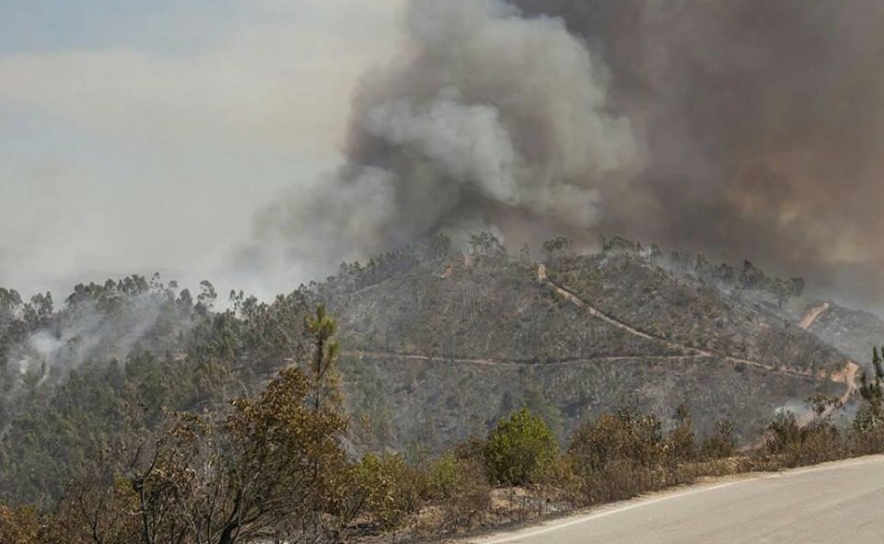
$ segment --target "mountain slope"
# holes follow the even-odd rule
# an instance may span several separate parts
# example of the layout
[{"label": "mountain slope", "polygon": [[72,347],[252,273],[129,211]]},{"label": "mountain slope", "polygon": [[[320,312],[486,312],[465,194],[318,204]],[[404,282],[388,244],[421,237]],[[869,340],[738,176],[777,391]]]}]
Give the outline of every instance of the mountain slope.
[{"label": "mountain slope", "polygon": [[820,393],[849,400],[856,372],[847,359],[863,361],[864,343],[878,340],[884,331],[876,317],[799,297],[785,304],[771,303],[769,291],[740,290],[675,268],[641,251],[605,251],[596,255],[548,254],[541,262],[509,256],[495,240],[484,238],[466,255],[440,242],[382,256],[365,265],[344,265],[338,275],[265,304],[235,293],[228,311],[212,312],[215,290],[206,283],[196,300],[176,286],[138,280],[83,286],[57,312],[39,300],[26,303],[11,295],[0,309],[0,422],[0,500],[29,501],[60,495],[65,481],[77,476],[124,431],[149,434],[167,411],[223,410],[226,399],[261,388],[283,365],[306,360],[309,344],[304,334],[304,319],[323,301],[339,322],[340,366],[352,421],[351,452],[405,449],[416,444],[432,453],[472,435],[483,435],[495,420],[524,405],[540,415],[564,438],[585,418],[629,406],[654,413],[671,425],[678,405],[687,405],[700,432],[710,431],[717,420],[732,419],[741,438],[752,441],[779,409],[800,407],[808,397]]},{"label": "mountain slope", "polygon": [[857,361],[864,362],[870,359],[872,346],[878,345],[884,342],[884,320],[871,313],[848,308],[835,304],[828,304],[810,324],[807,330]]},{"label": "mountain slope", "polygon": [[739,301],[728,300],[722,292],[695,279],[679,277],[641,257],[621,254],[555,259],[547,265],[517,261],[498,256],[458,258],[430,267],[417,267],[364,289],[328,298],[333,310],[341,319],[341,339],[349,351],[342,366],[357,419],[368,422],[363,438],[370,445],[400,448],[415,440],[442,445],[482,432],[490,422],[520,404],[532,405],[566,433],[582,418],[631,403],[669,418],[683,402],[691,408],[701,429],[708,429],[717,419],[733,419],[744,437],[758,432],[777,409],[820,392],[841,397],[848,388],[840,380],[848,358],[809,333]]}]

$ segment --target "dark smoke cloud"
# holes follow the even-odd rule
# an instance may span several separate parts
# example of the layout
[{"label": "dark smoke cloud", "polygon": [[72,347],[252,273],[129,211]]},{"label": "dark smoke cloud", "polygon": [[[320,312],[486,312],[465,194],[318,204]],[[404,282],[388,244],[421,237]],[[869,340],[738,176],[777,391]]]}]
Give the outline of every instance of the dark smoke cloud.
[{"label": "dark smoke cloud", "polygon": [[884,263],[884,215],[879,210],[884,198],[884,120],[881,107],[884,85],[884,3],[869,0],[807,2],[802,0],[657,1],[649,0],[515,0],[527,13],[564,17],[571,31],[583,36],[610,71],[613,106],[640,129],[647,152],[645,172],[621,195],[605,195],[605,229],[624,231],[674,244],[706,249],[731,258],[753,257],[857,296],[882,297],[878,271]]},{"label": "dark smoke cloud", "polygon": [[884,126],[881,107],[884,88],[884,5],[875,0],[808,1],[804,0],[675,0],[514,0],[513,4],[489,0],[411,1],[406,12],[408,43],[400,58],[367,75],[356,93],[346,148],[348,163],[309,193],[302,190],[258,215],[255,226],[257,243],[250,257],[265,260],[285,249],[285,262],[316,262],[316,254],[338,261],[404,244],[438,228],[493,228],[519,243],[526,233],[565,233],[590,240],[599,230],[620,232],[734,259],[751,257],[788,273],[805,275],[814,283],[880,299],[876,271],[884,262],[884,215],[878,211],[884,199]]}]

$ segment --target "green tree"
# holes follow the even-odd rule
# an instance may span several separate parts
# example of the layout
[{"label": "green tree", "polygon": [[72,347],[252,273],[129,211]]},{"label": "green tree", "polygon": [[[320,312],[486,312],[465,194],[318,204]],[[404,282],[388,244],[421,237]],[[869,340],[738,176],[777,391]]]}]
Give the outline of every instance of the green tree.
[{"label": "green tree", "polygon": [[873,367],[875,372],[874,379],[870,381],[864,371],[861,376],[862,382],[860,392],[863,399],[871,405],[876,413],[880,415],[882,406],[884,403],[884,388],[881,387],[884,382],[884,364],[880,355],[877,347],[873,347]]},{"label": "green tree", "polygon": [[523,380],[524,386],[521,402],[521,407],[538,416],[543,420],[555,436],[562,436],[563,432],[563,421],[560,409],[548,398],[543,389],[534,382],[527,380]]},{"label": "green tree", "polygon": [[766,445],[769,452],[773,454],[784,453],[788,449],[794,445],[802,442],[805,432],[801,427],[796,419],[795,414],[787,410],[783,410],[778,412],[767,428],[768,434]]},{"label": "green tree", "polygon": [[471,253],[480,256],[499,259],[506,256],[506,249],[501,241],[493,234],[486,232],[482,232],[477,235],[471,235],[469,242]]},{"label": "green tree", "polygon": [[23,307],[24,319],[32,329],[43,326],[46,326],[53,315],[54,309],[53,300],[50,292],[43,294],[38,294],[32,297],[29,302]]},{"label": "green tree", "polygon": [[201,315],[207,315],[213,308],[218,296],[217,292],[212,283],[207,280],[200,281],[200,293],[197,297],[196,311]]},{"label": "green tree", "polygon": [[779,309],[782,309],[784,303],[786,303],[792,295],[792,285],[785,280],[778,278],[772,282],[771,289],[777,301]]},{"label": "green tree", "polygon": [[333,338],[337,331],[337,323],[327,314],[324,304],[319,304],[314,314],[306,319],[306,327],[313,343],[313,352],[310,367],[311,377],[313,382],[311,394],[313,407],[316,411],[327,409],[336,410],[340,407],[339,378],[335,368],[339,351],[339,345]]},{"label": "green tree", "polygon": [[0,327],[16,318],[20,312],[23,302],[20,295],[17,291],[4,288],[0,288]]},{"label": "green tree", "polygon": [[874,372],[872,380],[864,369],[860,374],[861,384],[859,391],[865,402],[860,408],[855,417],[853,425],[856,430],[863,432],[868,432],[879,427],[884,420],[884,372],[884,362],[879,351],[878,347],[874,347],[872,361]]},{"label": "green tree", "polygon": [[545,469],[553,464],[558,454],[558,445],[554,435],[542,418],[534,415],[526,409],[522,409],[499,421],[496,426],[489,434],[485,450],[486,461],[490,478],[495,483],[515,486],[538,483],[543,479]]}]

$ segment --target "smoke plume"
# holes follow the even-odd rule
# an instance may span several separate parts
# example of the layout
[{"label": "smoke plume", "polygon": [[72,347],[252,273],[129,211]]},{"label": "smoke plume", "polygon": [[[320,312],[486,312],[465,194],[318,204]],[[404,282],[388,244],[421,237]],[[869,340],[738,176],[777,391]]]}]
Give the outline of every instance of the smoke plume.
[{"label": "smoke plume", "polygon": [[640,170],[641,152],[628,118],[610,113],[607,102],[607,71],[592,58],[583,41],[568,32],[561,18],[524,17],[516,7],[497,0],[413,0],[405,11],[406,43],[399,57],[367,74],[356,91],[345,146],[347,164],[306,191],[301,187],[256,217],[255,232],[258,243],[249,257],[261,259],[265,266],[282,247],[283,261],[327,265],[401,246],[439,229],[501,229],[525,223],[536,223],[550,230],[585,230],[596,226],[602,214],[601,196],[605,187],[619,184]]},{"label": "smoke plume", "polygon": [[664,3],[648,0],[459,0],[447,2],[412,0],[405,10],[407,40],[399,57],[366,75],[355,94],[346,145],[347,164],[308,191],[298,190],[256,217],[254,258],[266,260],[282,247],[285,262],[316,263],[318,254],[334,262],[399,246],[438,228],[490,227],[521,243],[524,232],[561,233],[590,240],[599,231],[618,232],[732,259],[754,258],[783,273],[807,276],[816,286],[837,286],[855,296],[880,297],[877,271],[884,262],[884,215],[877,211],[884,198],[884,145],[881,107],[884,90],[884,4],[874,1],[734,0],[727,3],[691,0]]},{"label": "smoke plume", "polygon": [[647,151],[645,171],[620,195],[607,195],[603,228],[661,240],[666,243],[708,250],[730,258],[753,257],[795,274],[806,274],[814,283],[881,299],[878,270],[884,262],[884,216],[876,211],[884,195],[884,141],[880,137],[884,125],[879,106],[884,96],[884,5],[875,1],[809,2],[798,0],[735,0],[727,2],[688,0],[664,3],[647,0],[515,0],[527,12],[565,18],[571,31],[584,37],[610,71],[612,106],[639,128]]}]

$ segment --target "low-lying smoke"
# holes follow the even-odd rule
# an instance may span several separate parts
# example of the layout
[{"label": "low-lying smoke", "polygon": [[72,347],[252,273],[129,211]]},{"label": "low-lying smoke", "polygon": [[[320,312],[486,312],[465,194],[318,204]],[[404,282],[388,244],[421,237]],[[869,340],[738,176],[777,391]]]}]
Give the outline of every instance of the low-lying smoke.
[{"label": "low-lying smoke", "polygon": [[884,93],[884,5],[874,1],[735,0],[727,3],[691,0],[663,3],[647,0],[469,0],[411,0],[404,16],[407,40],[399,57],[367,74],[355,94],[345,148],[347,164],[308,191],[299,189],[256,216],[250,259],[325,270],[331,264],[406,244],[436,229],[495,227],[519,244],[530,230],[535,238],[556,232],[593,240],[597,231],[620,232],[677,246],[708,251],[728,259],[754,258],[792,275],[805,275],[817,286],[837,286],[851,294],[881,298],[877,271],[884,263],[884,215],[877,210],[884,197],[883,115],[879,112]]},{"label": "low-lying smoke", "polygon": [[[0,344],[7,343],[0,355],[0,388],[4,393],[0,409],[15,403],[25,383],[54,386],[65,381],[71,373],[88,364],[103,363],[116,359],[123,365],[131,354],[146,351],[161,353],[174,351],[180,339],[185,337],[197,323],[189,292],[176,299],[177,292],[155,281],[138,285],[131,280],[143,279],[132,277],[117,283],[109,281],[105,286],[80,286],[60,311],[53,311],[51,304],[43,306],[29,319],[23,303],[0,307]],[[134,284],[138,289],[126,289]]]}]

